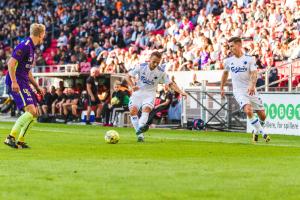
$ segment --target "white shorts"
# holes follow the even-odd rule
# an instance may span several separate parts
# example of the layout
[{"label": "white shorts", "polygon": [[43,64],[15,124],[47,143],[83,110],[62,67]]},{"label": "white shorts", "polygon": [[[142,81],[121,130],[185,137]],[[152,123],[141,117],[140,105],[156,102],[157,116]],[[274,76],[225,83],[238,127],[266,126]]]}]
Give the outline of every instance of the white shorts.
[{"label": "white shorts", "polygon": [[143,91],[135,91],[130,98],[129,105],[128,105],[130,110],[131,107],[137,107],[137,109],[139,109],[148,106],[146,107],[150,107],[152,109],[154,108],[155,94]]},{"label": "white shorts", "polygon": [[255,110],[264,110],[264,108],[262,100],[259,94],[257,92],[255,95],[251,96],[246,93],[247,94],[239,93],[238,94],[234,94],[234,96],[239,105],[242,110],[246,104],[248,104],[252,105],[254,111]]}]

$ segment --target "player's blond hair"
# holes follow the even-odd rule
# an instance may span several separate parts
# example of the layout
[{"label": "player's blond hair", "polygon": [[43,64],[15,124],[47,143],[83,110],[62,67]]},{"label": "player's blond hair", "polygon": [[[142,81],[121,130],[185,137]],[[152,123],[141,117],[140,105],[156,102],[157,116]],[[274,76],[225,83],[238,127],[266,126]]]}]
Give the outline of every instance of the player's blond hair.
[{"label": "player's blond hair", "polygon": [[30,27],[30,35],[33,36],[37,36],[37,37],[41,35],[41,34],[45,32],[46,28],[45,29],[45,25],[36,23],[33,23]]},{"label": "player's blond hair", "polygon": [[92,67],[90,71],[91,74],[99,70],[97,67]]}]

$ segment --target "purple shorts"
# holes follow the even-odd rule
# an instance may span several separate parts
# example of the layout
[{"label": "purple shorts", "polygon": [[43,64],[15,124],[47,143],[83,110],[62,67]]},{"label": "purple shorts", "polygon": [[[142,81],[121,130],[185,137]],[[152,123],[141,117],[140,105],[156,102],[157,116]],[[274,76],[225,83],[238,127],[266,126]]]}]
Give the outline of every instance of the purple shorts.
[{"label": "purple shorts", "polygon": [[23,85],[19,84],[20,88],[20,91],[17,93],[12,91],[11,86],[8,86],[8,90],[9,94],[11,94],[19,110],[27,106],[28,105],[32,104],[36,106],[37,106],[37,101],[35,95],[35,94],[32,90],[29,85]]}]

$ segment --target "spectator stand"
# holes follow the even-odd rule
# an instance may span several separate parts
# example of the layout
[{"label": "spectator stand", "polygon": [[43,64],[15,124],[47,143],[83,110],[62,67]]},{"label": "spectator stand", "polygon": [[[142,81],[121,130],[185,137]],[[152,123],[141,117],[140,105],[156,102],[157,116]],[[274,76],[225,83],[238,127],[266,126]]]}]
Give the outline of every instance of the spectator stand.
[{"label": "spectator stand", "polygon": [[[300,92],[300,59],[295,59],[297,60],[281,63],[281,65],[273,67],[270,67],[266,69],[260,70],[259,75],[259,76],[262,81],[260,81],[264,84],[258,87],[257,86],[257,90],[267,92],[271,91],[282,92],[287,92],[291,93],[291,92],[295,93]],[[272,76],[276,76],[276,79],[271,78]]]}]

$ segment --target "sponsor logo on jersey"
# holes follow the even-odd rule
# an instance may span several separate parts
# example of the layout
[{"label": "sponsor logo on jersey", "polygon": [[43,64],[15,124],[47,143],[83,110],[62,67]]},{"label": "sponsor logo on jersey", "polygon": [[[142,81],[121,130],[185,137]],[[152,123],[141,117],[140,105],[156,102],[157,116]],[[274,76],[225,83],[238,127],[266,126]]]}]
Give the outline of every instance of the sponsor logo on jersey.
[{"label": "sponsor logo on jersey", "polygon": [[152,80],[147,79],[145,76],[141,76],[141,80],[144,84],[153,85],[154,85],[154,81]]},{"label": "sponsor logo on jersey", "polygon": [[231,67],[231,71],[234,73],[245,72],[247,71],[247,67],[245,66],[241,66],[243,67]]},{"label": "sponsor logo on jersey", "polygon": [[26,64],[25,67],[25,68],[30,69],[31,67],[31,65],[30,64]]}]

